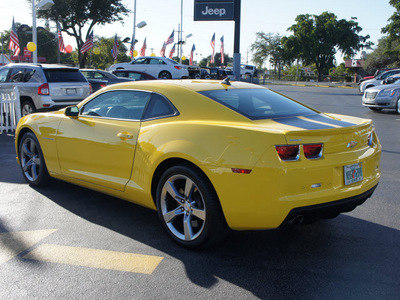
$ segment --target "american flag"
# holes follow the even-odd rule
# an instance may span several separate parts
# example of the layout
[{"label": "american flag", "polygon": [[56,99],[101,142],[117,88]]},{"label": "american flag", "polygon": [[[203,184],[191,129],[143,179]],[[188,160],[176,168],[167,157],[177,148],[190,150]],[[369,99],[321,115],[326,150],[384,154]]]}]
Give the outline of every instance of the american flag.
[{"label": "american flag", "polygon": [[135,41],[135,37],[133,34],[132,37],[130,49],[130,54],[129,54],[131,59],[132,59],[134,55],[133,56]]},{"label": "american flag", "polygon": [[193,65],[193,59],[194,51],[196,50],[195,45],[196,44],[193,44],[190,56],[190,65]]},{"label": "american flag", "polygon": [[140,51],[140,56],[145,56],[146,48],[147,48],[146,39],[147,39],[146,37],[143,43],[143,45]]},{"label": "american flag", "polygon": [[166,43],[164,42],[162,47],[160,51],[160,53],[161,57],[165,57],[166,45]]},{"label": "american flag", "polygon": [[20,47],[17,33],[14,21],[14,19],[13,17],[12,28],[10,35],[9,50],[12,50],[13,52],[12,58],[14,56],[18,56],[20,52]]},{"label": "american flag", "polygon": [[170,51],[169,56],[170,59],[172,59],[173,55],[175,52],[175,45],[176,45],[175,43]]},{"label": "american flag", "polygon": [[58,39],[59,51],[63,53],[67,53],[66,52],[64,44],[62,35],[61,30],[58,24]]},{"label": "american flag", "polygon": [[171,34],[167,40],[166,41],[166,45],[168,45],[174,43],[174,29]]},{"label": "american flag", "polygon": [[87,38],[86,42],[82,45],[81,52],[81,53],[85,53],[86,52],[92,48],[93,48],[93,29],[92,31]]},{"label": "american flag", "polygon": [[114,45],[113,44],[113,49],[111,50],[112,56],[114,59],[115,60],[117,58],[118,54],[118,50],[119,44],[117,36],[117,34],[115,34]]},{"label": "american flag", "polygon": [[220,40],[221,42],[221,64],[224,64],[224,36],[222,36]]},{"label": "american flag", "polygon": [[214,59],[215,45],[215,33],[214,33],[211,40],[211,43],[210,43],[213,50],[212,53],[211,59],[211,63],[214,63]]}]

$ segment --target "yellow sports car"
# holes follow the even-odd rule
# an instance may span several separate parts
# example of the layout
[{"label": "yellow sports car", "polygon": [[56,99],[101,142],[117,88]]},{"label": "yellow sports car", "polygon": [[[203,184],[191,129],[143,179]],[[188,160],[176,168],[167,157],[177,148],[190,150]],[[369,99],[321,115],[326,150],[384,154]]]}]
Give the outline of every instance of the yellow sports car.
[{"label": "yellow sports car", "polygon": [[353,209],[371,196],[379,181],[381,147],[371,120],[334,114],[322,113],[266,88],[242,82],[187,80],[166,80],[123,83],[109,86],[90,96],[79,104],[55,112],[32,114],[21,118],[16,133],[16,152],[23,174],[28,183],[36,186],[45,184],[52,177],[63,180],[133,202],[157,210],[162,224],[171,238],[183,247],[194,247],[211,244],[223,238],[229,230],[252,230],[276,228],[282,225],[313,221],[319,218],[331,218]]}]

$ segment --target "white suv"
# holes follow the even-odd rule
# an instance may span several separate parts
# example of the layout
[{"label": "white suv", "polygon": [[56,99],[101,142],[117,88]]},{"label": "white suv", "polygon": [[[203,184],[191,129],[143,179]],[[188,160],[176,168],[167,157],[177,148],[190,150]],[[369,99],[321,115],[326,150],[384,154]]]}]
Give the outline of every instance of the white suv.
[{"label": "white suv", "polygon": [[91,89],[90,85],[79,69],[60,65],[32,64],[25,64],[20,63],[16,64],[8,64],[0,69],[0,89],[11,89],[18,86],[20,96],[21,108],[21,115],[23,116],[37,111],[76,104],[90,95]]},{"label": "white suv", "polygon": [[174,60],[164,57],[147,56],[143,56],[128,63],[120,63],[112,65],[109,69],[109,71],[120,70],[120,69],[133,70],[143,72],[151,75],[156,78],[169,79],[177,79],[188,78],[189,74],[187,67],[174,61]]}]

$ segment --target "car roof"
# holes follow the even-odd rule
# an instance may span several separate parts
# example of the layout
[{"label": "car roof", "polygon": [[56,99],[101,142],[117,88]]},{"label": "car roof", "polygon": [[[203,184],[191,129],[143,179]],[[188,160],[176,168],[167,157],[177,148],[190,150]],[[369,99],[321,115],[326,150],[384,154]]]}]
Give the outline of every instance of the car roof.
[{"label": "car roof", "polygon": [[249,89],[249,88],[253,89],[258,88],[262,89],[263,87],[248,83],[244,82],[236,81],[231,82],[230,86],[222,83],[222,81],[216,80],[196,80],[186,79],[184,80],[168,80],[146,81],[136,81],[124,83],[117,84],[106,87],[107,90],[121,89],[125,88],[130,89],[138,89],[163,90],[168,89],[172,90],[178,88],[182,88],[196,92],[209,90],[228,89]]},{"label": "car roof", "polygon": [[67,66],[58,64],[44,64],[26,63],[12,63],[7,65],[7,66],[14,67],[34,67],[46,69],[68,69],[79,70],[78,68],[74,67]]}]

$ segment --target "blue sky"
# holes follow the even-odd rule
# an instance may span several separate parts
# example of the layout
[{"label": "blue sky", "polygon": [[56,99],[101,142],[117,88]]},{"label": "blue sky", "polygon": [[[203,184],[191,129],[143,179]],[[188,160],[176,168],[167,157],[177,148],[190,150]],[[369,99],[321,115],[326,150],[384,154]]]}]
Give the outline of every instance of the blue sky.
[{"label": "blue sky", "polygon": [[[294,24],[296,16],[300,14],[320,14],[325,11],[333,12],[339,19],[350,20],[351,17],[357,17],[358,25],[363,28],[362,35],[371,35],[371,41],[377,44],[378,39],[382,37],[381,28],[385,26],[389,17],[393,14],[394,8],[389,5],[389,0],[338,0],[334,1],[320,0],[286,0],[282,1],[262,0],[242,0],[241,27],[241,52],[242,62],[251,61],[250,45],[255,41],[255,33],[261,31],[268,33],[278,33],[282,35],[291,35],[286,29]],[[163,43],[171,33],[174,28],[176,32],[181,19],[181,0],[136,0],[137,9],[136,18],[136,24],[143,20],[149,25],[141,29],[136,29],[136,37],[139,41],[136,45],[136,49],[141,48],[144,38],[147,38],[147,53],[149,56],[152,47],[155,54],[158,56]],[[206,22],[193,21],[194,0],[183,0],[183,32],[185,36],[191,33],[192,37],[188,38],[183,50],[184,55],[189,55],[193,42],[196,46],[195,60],[211,54],[210,40],[214,32],[216,33],[216,52],[219,52],[220,44],[219,39],[223,34],[225,39],[225,52],[232,56],[233,50],[234,23],[232,21]],[[29,1],[25,0],[13,0],[11,6],[9,1],[0,0],[0,9],[2,16],[0,23],[0,31],[10,30],[13,15],[16,22],[32,25],[32,16]],[[95,27],[94,34],[112,38],[116,34],[120,37],[131,37],[133,29],[133,13],[124,19],[124,24],[118,23]],[[75,47],[75,42],[64,33],[65,44],[69,44]],[[129,9],[133,10],[134,0],[122,0]],[[44,25],[44,21],[38,20],[38,26]],[[172,45],[168,45],[167,50],[168,54]],[[337,56],[339,64],[342,58]]]}]

